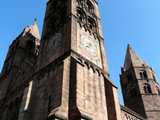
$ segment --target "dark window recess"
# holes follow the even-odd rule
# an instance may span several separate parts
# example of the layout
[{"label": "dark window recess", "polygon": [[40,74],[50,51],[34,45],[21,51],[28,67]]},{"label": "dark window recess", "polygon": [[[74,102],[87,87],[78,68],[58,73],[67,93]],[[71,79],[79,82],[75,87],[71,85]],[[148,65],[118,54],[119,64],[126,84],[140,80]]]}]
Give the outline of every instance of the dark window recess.
[{"label": "dark window recess", "polygon": [[143,74],[144,73],[140,72],[140,78],[143,78]]},{"label": "dark window recess", "polygon": [[152,92],[150,84],[146,83],[145,82],[144,88],[144,92],[147,94],[152,94]]},{"label": "dark window recess", "polygon": [[94,13],[94,7],[92,3],[88,0],[87,3],[87,8],[90,13]]},{"label": "dark window recess", "polygon": [[[96,27],[96,23],[94,19],[90,17],[88,19],[88,28],[93,31],[95,31]],[[91,32],[91,31],[90,30],[90,32]]]},{"label": "dark window recess", "polygon": [[138,74],[140,74],[141,79],[148,79],[146,71],[142,71]]},{"label": "dark window recess", "polygon": [[78,7],[77,10],[77,15],[78,21],[81,27],[85,25],[86,23],[86,18],[85,20],[86,16],[86,15],[84,11],[82,11],[84,10]]},{"label": "dark window recess", "polygon": [[145,70],[143,73],[144,79],[147,79],[147,74]]}]

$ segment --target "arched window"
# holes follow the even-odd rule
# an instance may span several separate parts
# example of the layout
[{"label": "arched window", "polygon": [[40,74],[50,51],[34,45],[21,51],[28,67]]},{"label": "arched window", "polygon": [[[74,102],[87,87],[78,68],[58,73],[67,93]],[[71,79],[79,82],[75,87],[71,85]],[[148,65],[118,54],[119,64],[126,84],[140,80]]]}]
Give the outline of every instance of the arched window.
[{"label": "arched window", "polygon": [[146,71],[143,71],[144,80],[145,79],[147,79],[147,75]]},{"label": "arched window", "polygon": [[142,71],[138,74],[140,74],[141,79],[148,79],[146,71]]},{"label": "arched window", "polygon": [[140,78],[143,78],[143,74],[144,73],[140,72]]},{"label": "arched window", "polygon": [[146,83],[144,85],[144,92],[147,94],[152,94],[152,92],[150,84]]}]

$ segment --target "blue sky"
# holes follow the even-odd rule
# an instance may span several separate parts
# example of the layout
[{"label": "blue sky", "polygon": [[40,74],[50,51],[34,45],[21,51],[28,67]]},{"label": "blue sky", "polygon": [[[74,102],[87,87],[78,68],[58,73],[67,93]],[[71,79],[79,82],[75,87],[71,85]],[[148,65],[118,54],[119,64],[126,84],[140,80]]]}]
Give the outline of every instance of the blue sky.
[{"label": "blue sky", "polygon": [[[107,52],[108,61],[111,78],[119,89],[119,95],[120,101],[122,104],[121,89],[119,83],[119,75],[121,66],[123,65],[127,44],[130,43],[141,58],[145,60],[148,64],[152,66],[156,73],[158,79],[160,75],[160,12],[160,0],[99,0],[100,12],[101,12],[102,24],[105,41],[105,45]],[[37,17],[40,30],[42,30],[43,20],[45,9],[45,5],[47,0],[40,0],[42,1],[34,0],[25,0],[27,1],[17,0],[6,1],[2,0],[0,6],[0,16],[1,14],[0,24],[0,69],[2,68],[3,62],[7,52],[10,44],[23,29],[26,26],[32,23],[35,17]]]}]

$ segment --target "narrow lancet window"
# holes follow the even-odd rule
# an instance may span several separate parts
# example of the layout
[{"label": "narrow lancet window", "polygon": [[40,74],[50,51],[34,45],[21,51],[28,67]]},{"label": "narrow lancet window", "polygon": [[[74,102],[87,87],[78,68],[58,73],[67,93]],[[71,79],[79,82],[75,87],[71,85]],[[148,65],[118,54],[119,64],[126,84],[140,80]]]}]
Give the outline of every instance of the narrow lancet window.
[{"label": "narrow lancet window", "polygon": [[152,92],[150,84],[146,83],[145,82],[144,88],[144,92],[147,94],[152,94]]}]

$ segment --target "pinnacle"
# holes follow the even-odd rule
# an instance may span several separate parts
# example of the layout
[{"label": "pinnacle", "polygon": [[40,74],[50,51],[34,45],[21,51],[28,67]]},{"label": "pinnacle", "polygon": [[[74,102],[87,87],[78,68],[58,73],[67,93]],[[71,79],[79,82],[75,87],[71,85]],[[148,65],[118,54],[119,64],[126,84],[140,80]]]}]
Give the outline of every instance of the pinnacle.
[{"label": "pinnacle", "polygon": [[146,63],[142,60],[141,59],[135,52],[131,46],[132,45],[128,44],[126,55],[124,65],[124,69],[127,69],[131,66],[144,66],[145,64]]},{"label": "pinnacle", "polygon": [[24,34],[28,32],[30,33],[39,40],[40,40],[40,35],[37,22],[37,19],[35,17],[33,24],[29,26],[27,26],[24,30]]},{"label": "pinnacle", "polygon": [[37,22],[37,19],[35,17],[34,22],[30,27],[31,31],[30,31],[32,35],[39,39],[40,39],[40,35]]}]

